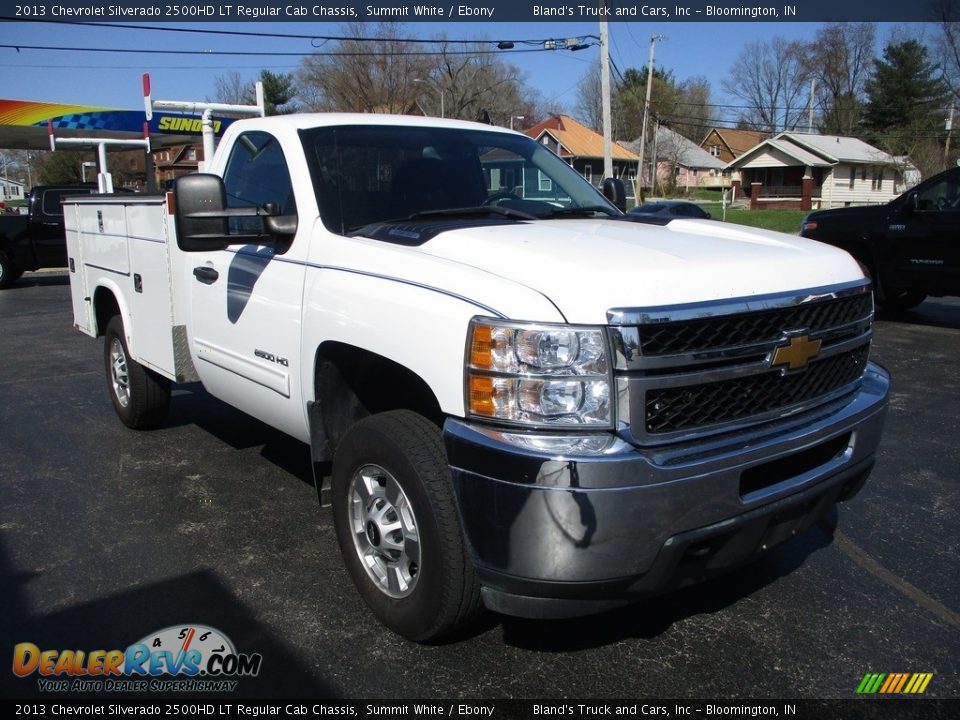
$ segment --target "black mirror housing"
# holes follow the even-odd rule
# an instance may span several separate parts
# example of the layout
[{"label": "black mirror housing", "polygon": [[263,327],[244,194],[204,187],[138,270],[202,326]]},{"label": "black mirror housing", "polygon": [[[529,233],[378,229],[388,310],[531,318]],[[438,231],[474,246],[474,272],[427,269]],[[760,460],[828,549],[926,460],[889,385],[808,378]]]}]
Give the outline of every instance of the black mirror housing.
[{"label": "black mirror housing", "polygon": [[191,174],[176,178],[173,187],[176,212],[175,217],[178,247],[185,252],[195,252],[224,249],[230,244],[228,238],[229,233],[228,220],[226,213],[226,198],[224,186],[221,177],[209,174]]},{"label": "black mirror housing", "polygon": [[622,212],[626,212],[626,196],[625,187],[622,181],[617,178],[608,177],[603,180],[602,185],[602,192],[603,196],[618,208]]},{"label": "black mirror housing", "polygon": [[[177,178],[173,187],[178,247],[185,252],[198,252],[223,249],[234,244],[273,245],[281,241],[290,242],[297,231],[298,221],[297,215],[278,215],[279,209],[273,202],[262,208],[251,207],[231,208],[226,207],[226,195],[222,178],[211,174],[192,174]],[[231,232],[230,218],[251,218],[255,233]]]}]

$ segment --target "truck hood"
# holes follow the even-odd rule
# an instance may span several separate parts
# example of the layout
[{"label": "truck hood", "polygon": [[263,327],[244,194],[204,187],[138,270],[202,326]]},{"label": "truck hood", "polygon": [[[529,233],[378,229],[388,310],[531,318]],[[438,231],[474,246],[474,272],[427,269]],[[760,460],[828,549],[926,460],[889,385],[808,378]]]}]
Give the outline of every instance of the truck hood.
[{"label": "truck hood", "polygon": [[[458,229],[442,233],[418,248],[427,255],[470,266],[535,290],[550,300],[570,323],[605,324],[609,309],[666,306],[811,289],[863,279],[859,266],[846,252],[823,244],[793,236],[707,220],[676,220],[663,227],[610,220],[565,219]],[[497,298],[474,298],[497,309]]]}]

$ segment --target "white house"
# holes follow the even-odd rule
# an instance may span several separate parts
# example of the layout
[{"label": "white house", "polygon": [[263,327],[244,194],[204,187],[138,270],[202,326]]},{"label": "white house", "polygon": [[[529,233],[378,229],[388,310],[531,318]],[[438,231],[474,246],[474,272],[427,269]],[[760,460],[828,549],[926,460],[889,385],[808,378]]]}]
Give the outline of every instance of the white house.
[{"label": "white house", "polygon": [[3,177],[5,178],[0,178],[0,200],[5,201],[24,199],[26,187],[24,183]]},{"label": "white house", "polygon": [[854,205],[885,203],[897,196],[902,185],[904,164],[885,152],[861,140],[851,137],[784,132],[759,144],[728,164],[725,169],[734,173],[734,186],[742,188],[742,193],[750,198],[752,207],[798,207],[802,209],[840,207]]}]

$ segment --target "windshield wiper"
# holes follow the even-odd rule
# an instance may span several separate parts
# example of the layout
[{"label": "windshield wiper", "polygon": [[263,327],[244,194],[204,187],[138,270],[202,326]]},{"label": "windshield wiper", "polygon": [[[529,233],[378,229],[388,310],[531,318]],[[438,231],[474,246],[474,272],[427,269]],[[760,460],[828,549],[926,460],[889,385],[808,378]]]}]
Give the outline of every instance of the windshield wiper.
[{"label": "windshield wiper", "polygon": [[512,218],[528,220],[538,220],[538,216],[522,211],[495,205],[481,205],[459,208],[453,208],[429,210],[413,213],[406,219],[416,219],[432,217],[455,216],[468,216],[488,214],[496,214]]},{"label": "windshield wiper", "polygon": [[610,217],[616,217],[616,215],[608,206],[593,205],[591,206],[571,207],[555,210],[539,216],[541,219],[549,219],[562,217],[583,216],[592,214],[597,212],[601,212]]},{"label": "windshield wiper", "polygon": [[459,208],[451,208],[420,211],[406,216],[376,221],[346,228],[346,234],[349,236],[369,234],[370,230],[374,228],[436,217],[467,217],[492,214],[522,220],[539,220],[537,216],[522,211],[491,205],[482,205]]}]

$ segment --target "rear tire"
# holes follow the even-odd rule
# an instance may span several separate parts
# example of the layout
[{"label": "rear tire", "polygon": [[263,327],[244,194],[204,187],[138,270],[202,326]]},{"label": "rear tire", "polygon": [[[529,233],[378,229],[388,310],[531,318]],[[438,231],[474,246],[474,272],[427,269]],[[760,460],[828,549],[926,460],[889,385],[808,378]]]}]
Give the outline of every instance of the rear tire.
[{"label": "rear tire", "polygon": [[107,384],[113,406],[118,416],[127,427],[140,430],[157,427],[165,418],[169,407],[170,395],[170,382],[133,360],[128,350],[121,316],[115,316],[110,319],[105,332],[104,357]]},{"label": "rear tire", "polygon": [[481,610],[479,587],[461,528],[440,430],[423,416],[406,409],[369,416],[353,425],[339,443],[333,465],[332,502],[337,537],[347,570],[365,603],[385,626],[405,637],[418,642],[433,641],[470,623]]}]

